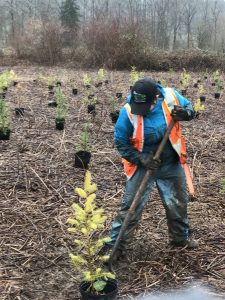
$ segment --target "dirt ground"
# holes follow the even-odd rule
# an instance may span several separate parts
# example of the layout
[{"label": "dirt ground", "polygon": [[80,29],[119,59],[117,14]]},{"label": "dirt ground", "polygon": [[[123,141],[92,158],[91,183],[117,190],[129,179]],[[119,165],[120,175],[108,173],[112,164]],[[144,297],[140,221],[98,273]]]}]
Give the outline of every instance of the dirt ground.
[{"label": "dirt ground", "polygon": [[[83,185],[84,171],[74,167],[75,146],[79,141],[79,136],[86,121],[90,119],[91,125],[92,158],[89,168],[98,187],[97,198],[98,205],[103,207],[108,216],[105,233],[108,233],[119,206],[124,190],[125,178],[119,155],[113,144],[114,125],[109,117],[110,109],[109,98],[117,92],[123,92],[123,98],[118,104],[122,107],[129,91],[129,72],[108,72],[109,84],[87,91],[96,95],[98,100],[96,117],[88,114],[86,105],[83,100],[87,90],[82,83],[83,70],[56,68],[32,67],[17,66],[13,68],[22,87],[20,91],[12,85],[7,92],[6,101],[10,104],[12,120],[12,129],[10,141],[0,141],[0,300],[66,300],[79,299],[79,276],[70,265],[68,257],[69,251],[74,251],[73,238],[67,231],[66,220],[71,214],[71,203],[79,201],[74,192],[74,187]],[[222,299],[225,295],[225,195],[220,192],[220,180],[225,177],[225,96],[223,91],[220,99],[215,100],[210,76],[204,81],[203,74],[191,73],[192,79],[201,79],[206,91],[205,109],[198,118],[190,122],[183,123],[183,132],[188,144],[188,160],[193,173],[196,192],[195,198],[189,201],[189,216],[192,234],[200,243],[199,249],[190,251],[185,249],[175,250],[168,247],[168,240],[165,213],[157,192],[153,191],[151,199],[145,209],[134,240],[127,253],[127,258],[119,262],[115,266],[119,287],[119,298],[128,298],[148,292],[167,291],[172,288],[176,289],[197,283],[211,287],[211,294],[219,294]],[[40,75],[47,76],[49,73],[62,80],[62,89],[68,98],[69,108],[64,131],[55,130],[55,108],[48,106],[48,92],[47,83],[40,80]],[[180,90],[180,72],[156,73],[146,72],[144,73],[158,80],[166,79],[168,84]],[[197,99],[197,91],[192,82],[186,97],[193,102]],[[18,106],[19,95],[25,111],[24,117],[15,116],[14,108]],[[78,95],[72,95],[72,87],[78,87]],[[93,78],[96,72],[87,72]]]}]

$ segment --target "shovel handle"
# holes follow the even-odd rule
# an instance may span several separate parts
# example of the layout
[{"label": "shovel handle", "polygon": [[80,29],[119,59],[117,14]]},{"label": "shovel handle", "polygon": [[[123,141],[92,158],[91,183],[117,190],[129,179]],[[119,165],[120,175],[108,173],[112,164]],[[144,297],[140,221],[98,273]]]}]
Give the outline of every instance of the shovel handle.
[{"label": "shovel handle", "polygon": [[[114,245],[110,256],[109,263],[109,268],[113,269],[112,268],[112,264],[113,258],[118,248],[121,239],[128,225],[131,218],[134,213],[136,208],[139,203],[142,196],[146,188],[150,178],[156,170],[147,170],[137,191],[135,196],[122,224],[121,228]],[[153,158],[154,159],[156,160],[160,159],[160,156],[169,138],[169,136],[174,126],[175,122],[173,118],[167,128],[167,130],[162,140],[159,145],[159,146]]]}]

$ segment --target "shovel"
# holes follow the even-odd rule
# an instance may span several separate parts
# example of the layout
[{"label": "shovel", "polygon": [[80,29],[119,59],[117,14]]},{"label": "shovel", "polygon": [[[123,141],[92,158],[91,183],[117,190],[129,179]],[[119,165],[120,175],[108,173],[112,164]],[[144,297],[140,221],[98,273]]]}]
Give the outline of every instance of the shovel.
[{"label": "shovel", "polygon": [[[122,224],[121,228],[111,252],[110,257],[108,263],[108,267],[111,272],[112,270],[112,265],[114,256],[118,249],[121,240],[134,213],[136,208],[137,207],[144,192],[145,191],[150,178],[154,175],[155,170],[147,170],[137,191],[135,196]],[[173,119],[172,119],[162,140],[160,143],[158,148],[153,158],[155,160],[159,160],[162,152],[169,138],[170,133],[174,126],[175,122]]]}]

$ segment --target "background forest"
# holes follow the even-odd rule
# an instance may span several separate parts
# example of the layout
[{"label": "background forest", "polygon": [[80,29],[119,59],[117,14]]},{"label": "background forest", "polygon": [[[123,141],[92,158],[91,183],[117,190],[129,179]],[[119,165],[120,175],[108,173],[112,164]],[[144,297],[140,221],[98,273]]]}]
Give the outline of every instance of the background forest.
[{"label": "background forest", "polygon": [[65,59],[78,63],[82,66],[94,67],[102,65],[111,68],[123,69],[135,65],[141,68],[146,68],[162,70],[168,70],[172,68],[217,68],[223,62],[225,49],[225,0],[195,0],[191,1],[177,0],[72,0],[0,0],[0,52],[1,56],[12,54],[18,58],[28,59],[34,62],[54,64]]}]

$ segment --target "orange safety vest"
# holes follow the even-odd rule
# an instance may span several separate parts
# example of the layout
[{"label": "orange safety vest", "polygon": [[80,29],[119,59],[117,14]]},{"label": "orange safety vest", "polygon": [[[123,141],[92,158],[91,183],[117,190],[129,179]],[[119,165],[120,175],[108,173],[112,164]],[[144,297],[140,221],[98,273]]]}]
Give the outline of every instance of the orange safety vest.
[{"label": "orange safety vest", "polygon": [[[144,125],[143,116],[131,114],[131,108],[128,103],[124,106],[126,109],[128,117],[134,128],[133,135],[130,139],[131,144],[133,145],[136,150],[142,152],[144,143]],[[179,155],[181,164],[185,164],[186,160],[186,150],[185,141],[181,134],[181,130],[179,122],[176,122],[170,134],[169,139],[174,149]],[[179,101],[174,93],[171,88],[165,88],[164,90],[166,94],[162,106],[167,125],[167,127],[172,118],[171,116],[171,112],[175,104],[176,105],[180,105]],[[131,163],[124,159],[122,159],[122,164],[123,162],[125,172],[128,180],[133,176],[138,166],[132,163]]]}]

